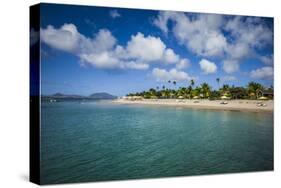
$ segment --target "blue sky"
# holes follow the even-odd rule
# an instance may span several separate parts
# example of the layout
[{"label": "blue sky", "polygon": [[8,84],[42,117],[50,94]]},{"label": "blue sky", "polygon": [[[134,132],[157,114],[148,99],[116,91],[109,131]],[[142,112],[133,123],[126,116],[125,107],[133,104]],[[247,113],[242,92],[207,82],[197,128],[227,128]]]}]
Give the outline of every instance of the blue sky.
[{"label": "blue sky", "polygon": [[78,94],[87,95],[97,92],[106,92],[116,95],[121,96],[131,92],[136,92],[164,86],[169,87],[174,87],[168,84],[168,80],[177,81],[177,87],[187,87],[191,79],[195,79],[195,86],[205,82],[209,83],[213,89],[218,89],[216,78],[220,78],[220,85],[225,84],[244,86],[250,81],[256,81],[268,86],[273,85],[273,19],[269,18],[234,16],[207,14],[130,9],[44,4],[41,7],[41,28],[40,32],[41,42],[41,70],[42,94],[52,94],[58,92],[69,94]]}]

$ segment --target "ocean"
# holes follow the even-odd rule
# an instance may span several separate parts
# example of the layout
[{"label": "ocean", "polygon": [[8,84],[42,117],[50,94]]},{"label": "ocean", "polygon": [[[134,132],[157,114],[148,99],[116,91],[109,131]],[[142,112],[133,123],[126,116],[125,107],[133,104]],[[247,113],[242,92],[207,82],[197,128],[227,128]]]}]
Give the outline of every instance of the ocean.
[{"label": "ocean", "polygon": [[68,101],[52,103],[41,102],[41,164],[40,175],[42,184],[69,183],[95,181],[117,180],[179,176],[260,171],[273,170],[273,113],[260,113],[233,111],[223,111],[181,108],[182,107],[169,107],[113,104],[109,101],[95,101],[89,102]]}]

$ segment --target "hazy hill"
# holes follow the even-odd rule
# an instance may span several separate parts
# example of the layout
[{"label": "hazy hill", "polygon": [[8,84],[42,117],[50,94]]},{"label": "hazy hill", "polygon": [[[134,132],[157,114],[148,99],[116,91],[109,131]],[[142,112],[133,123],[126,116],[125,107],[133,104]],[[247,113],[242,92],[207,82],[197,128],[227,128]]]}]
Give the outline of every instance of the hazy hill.
[{"label": "hazy hill", "polygon": [[108,93],[104,92],[99,92],[101,93],[94,93],[88,96],[77,95],[67,94],[60,93],[56,93],[52,95],[46,95],[42,96],[43,98],[50,99],[94,99],[98,100],[107,99],[116,99],[117,97]]},{"label": "hazy hill", "polygon": [[116,99],[117,97],[113,95],[103,92],[99,93],[94,93],[89,96],[90,98],[95,99]]}]

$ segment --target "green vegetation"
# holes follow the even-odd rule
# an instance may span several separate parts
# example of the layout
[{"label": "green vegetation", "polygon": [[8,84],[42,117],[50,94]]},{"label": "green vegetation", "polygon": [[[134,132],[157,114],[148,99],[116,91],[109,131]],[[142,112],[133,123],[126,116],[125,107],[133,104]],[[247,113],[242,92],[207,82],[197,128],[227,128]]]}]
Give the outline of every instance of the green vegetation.
[{"label": "green vegetation", "polygon": [[152,88],[147,91],[140,92],[134,93],[130,93],[126,96],[139,96],[148,99],[155,99],[159,98],[164,99],[177,99],[175,98],[184,99],[194,99],[199,98],[213,100],[220,99],[224,96],[225,98],[234,99],[257,99],[261,97],[265,97],[269,99],[273,99],[273,90],[274,92],[273,86],[266,88],[262,84],[254,82],[249,82],[246,87],[235,87],[233,84],[231,87],[227,84],[225,84],[220,87],[220,79],[216,77],[216,82],[218,83],[219,89],[217,90],[212,90],[211,86],[207,83],[203,83],[195,87],[195,81],[191,80],[186,87],[179,87],[177,90],[177,82],[169,80],[166,87],[165,85],[162,86],[156,86],[156,89]]}]

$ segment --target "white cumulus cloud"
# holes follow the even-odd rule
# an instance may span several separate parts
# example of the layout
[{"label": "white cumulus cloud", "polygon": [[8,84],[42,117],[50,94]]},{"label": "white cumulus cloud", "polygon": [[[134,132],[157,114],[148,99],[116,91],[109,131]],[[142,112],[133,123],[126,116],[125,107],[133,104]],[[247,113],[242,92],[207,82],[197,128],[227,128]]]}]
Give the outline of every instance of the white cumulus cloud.
[{"label": "white cumulus cloud", "polygon": [[158,68],[154,68],[152,71],[152,75],[156,80],[161,82],[165,82],[169,80],[181,81],[193,79],[185,72],[183,71],[180,71],[174,68],[167,71],[168,70]]},{"label": "white cumulus cloud", "polygon": [[116,10],[111,10],[109,13],[110,16],[115,19],[116,18],[121,17],[121,14]]},{"label": "white cumulus cloud", "polygon": [[274,73],[273,67],[267,66],[265,67],[259,68],[255,70],[253,70],[250,72],[250,76],[253,78],[258,79],[271,79],[272,81]]},{"label": "white cumulus cloud", "polygon": [[98,33],[92,38],[85,37],[84,35],[80,34],[74,24],[65,24],[57,29],[50,25],[45,29],[40,30],[41,41],[54,48],[64,51],[76,54],[85,53],[100,52],[112,49],[116,43],[116,40],[114,36],[112,36],[111,32],[105,29],[100,29]]},{"label": "white cumulus cloud", "polygon": [[186,60],[180,58],[171,48],[167,48],[163,41],[159,37],[149,36],[151,35],[145,36],[140,32],[132,36],[125,46],[118,45],[116,39],[108,29],[101,29],[91,37],[87,37],[80,33],[74,24],[65,24],[58,28],[55,28],[50,25],[40,30],[42,42],[53,48],[67,52],[68,52],[80,58],[80,62],[84,65],[91,65],[97,68],[106,69],[132,69],[143,70],[148,69],[150,63],[154,63],[175,64],[179,63],[184,66],[182,62]]},{"label": "white cumulus cloud", "polygon": [[233,73],[239,70],[239,62],[236,60],[224,60],[223,63],[223,70],[227,73]]},{"label": "white cumulus cloud", "polygon": [[138,58],[145,61],[156,61],[162,58],[165,50],[166,46],[159,37],[148,36],[146,37],[141,33],[137,33],[137,35],[132,36],[130,41],[128,42],[127,47],[128,52],[132,58]]},{"label": "white cumulus cloud", "polygon": [[271,47],[273,43],[273,31],[269,24],[263,18],[239,16],[229,16],[209,14],[190,14],[166,11],[160,11],[158,15],[154,20],[154,25],[158,27],[168,38],[168,34],[173,34],[177,40],[179,44],[185,46],[187,50],[205,58],[210,57],[221,58],[226,60],[223,64],[223,68],[225,72],[230,73],[238,71],[240,62],[242,63],[246,58],[255,58],[261,61],[267,65],[272,65],[273,62],[270,54],[262,55],[258,54],[267,47]]},{"label": "white cumulus cloud", "polygon": [[183,13],[179,13],[166,11],[162,11],[154,21],[154,24],[160,28],[164,33],[168,33],[168,22],[171,21],[174,25],[172,29],[173,33],[180,43],[184,45],[195,53],[199,55],[207,56],[222,55],[225,49],[226,49],[227,43],[226,39],[219,29],[223,22],[222,16],[218,15],[207,15],[201,14],[191,19],[191,18],[187,16]]},{"label": "white cumulus cloud", "polygon": [[145,70],[149,68],[149,65],[145,63],[138,63],[133,61],[129,61],[131,62],[127,62],[125,65],[125,68],[127,68],[139,70]]},{"label": "white cumulus cloud", "polygon": [[268,65],[272,65],[273,63],[273,55],[268,55],[264,56],[260,56],[260,59],[264,64]]},{"label": "white cumulus cloud", "polygon": [[100,53],[82,54],[80,56],[81,60],[91,64],[99,68],[121,68],[122,66],[118,59],[113,56],[109,52],[105,51]]},{"label": "white cumulus cloud", "polygon": [[169,48],[167,49],[166,49],[164,53],[164,57],[162,58],[164,58],[164,62],[170,63],[174,63],[178,62],[180,58],[179,55],[175,54],[173,50]]},{"label": "white cumulus cloud", "polygon": [[201,70],[203,70],[203,73],[206,74],[211,74],[216,72],[217,71],[217,67],[216,64],[206,59],[202,59],[199,63]]},{"label": "white cumulus cloud", "polygon": [[261,47],[267,44],[269,44],[273,42],[273,33],[271,29],[265,24],[261,21],[261,18],[255,17],[250,17],[236,16],[231,19],[227,21],[225,26],[224,27],[225,30],[229,31],[236,42],[237,43],[241,43],[246,45],[250,48],[256,47],[257,48]]},{"label": "white cumulus cloud", "polygon": [[52,25],[48,25],[46,29],[41,29],[40,34],[42,42],[43,42],[54,48],[65,51],[69,52],[73,52],[78,50],[80,41],[83,40],[82,37],[77,30],[76,26],[72,24],[64,24],[64,25],[59,28],[60,29],[55,29]]},{"label": "white cumulus cloud", "polygon": [[176,64],[176,68],[180,70],[181,69],[187,68],[191,66],[190,60],[186,58],[183,59],[182,59]]}]

